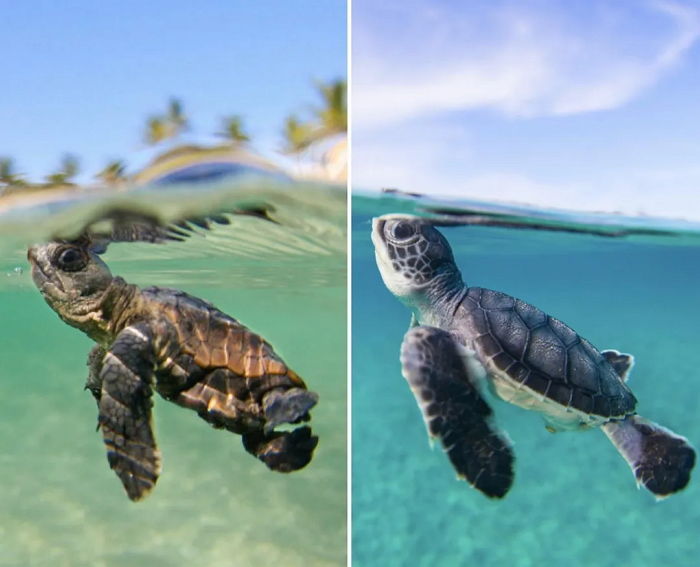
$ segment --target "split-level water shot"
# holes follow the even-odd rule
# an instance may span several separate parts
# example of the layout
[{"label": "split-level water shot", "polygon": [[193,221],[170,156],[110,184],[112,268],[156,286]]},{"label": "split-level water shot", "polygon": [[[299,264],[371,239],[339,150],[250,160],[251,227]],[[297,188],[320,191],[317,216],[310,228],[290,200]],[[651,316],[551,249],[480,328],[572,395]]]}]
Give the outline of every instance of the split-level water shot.
[{"label": "split-level water shot", "polygon": [[[80,10],[8,6],[3,16],[12,29],[0,41],[13,54],[7,70],[17,88],[0,96],[0,267],[0,294],[3,414],[0,511],[0,566],[237,565],[341,566],[347,563],[347,320],[346,3],[333,1],[309,11],[302,2],[262,5],[214,2],[196,11],[183,3],[157,2],[135,9],[125,19],[119,6],[83,4]],[[51,87],[34,88],[49,76]]]},{"label": "split-level water shot", "polygon": [[154,0],[141,5],[77,0],[71,3],[4,3],[2,13],[3,82],[0,113],[0,567],[550,567],[696,567],[700,553],[700,415],[700,184],[698,128],[700,117],[700,7],[691,0],[568,2],[564,0],[291,0],[274,2]]}]

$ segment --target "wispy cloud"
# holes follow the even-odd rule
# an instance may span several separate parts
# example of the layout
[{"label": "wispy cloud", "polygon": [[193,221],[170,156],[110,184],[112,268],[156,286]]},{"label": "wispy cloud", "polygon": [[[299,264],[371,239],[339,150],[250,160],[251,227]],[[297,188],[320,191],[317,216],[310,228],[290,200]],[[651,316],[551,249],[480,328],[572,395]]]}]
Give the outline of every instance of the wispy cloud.
[{"label": "wispy cloud", "polygon": [[626,103],[654,84],[683,58],[700,37],[700,11],[687,5],[669,1],[642,3],[616,3],[594,0],[587,4],[584,15],[561,11],[561,4],[536,2],[477,3],[472,13],[457,14],[441,2],[413,2],[401,15],[410,14],[410,20],[398,22],[412,33],[384,31],[363,25],[362,7],[368,0],[355,2],[356,28],[363,28],[356,36],[354,57],[353,123],[356,128],[371,128],[440,112],[486,108],[516,116],[565,115],[616,108]]}]

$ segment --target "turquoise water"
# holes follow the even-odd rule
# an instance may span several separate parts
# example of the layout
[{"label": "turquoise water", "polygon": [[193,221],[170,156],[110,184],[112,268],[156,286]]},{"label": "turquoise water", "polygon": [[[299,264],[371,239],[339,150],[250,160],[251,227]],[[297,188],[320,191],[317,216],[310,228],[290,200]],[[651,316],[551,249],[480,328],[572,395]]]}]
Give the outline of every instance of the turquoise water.
[{"label": "turquoise water", "polygon": [[[312,414],[312,425],[320,440],[314,459],[306,469],[287,475],[272,472],[244,451],[239,436],[213,429],[191,412],[156,398],[154,412],[156,434],[163,456],[163,472],[154,491],[144,502],[131,503],[107,463],[101,437],[96,431],[96,406],[83,387],[86,376],[85,360],[92,343],[80,332],[63,324],[44,302],[31,282],[22,243],[75,220],[85,209],[44,207],[32,210],[43,222],[23,222],[21,214],[12,216],[14,226],[0,240],[0,348],[3,356],[0,372],[0,411],[2,415],[0,469],[0,566],[7,567],[254,565],[335,566],[346,563],[346,373],[345,192],[317,187],[294,194],[266,194],[264,199],[279,212],[280,225],[245,217],[207,233],[200,231],[186,242],[158,245],[125,243],[112,245],[104,258],[113,272],[136,284],[176,287],[208,300],[265,337],[292,368],[321,396]],[[218,201],[250,200],[249,193],[239,198],[234,190]],[[160,204],[171,198],[164,193]]]},{"label": "turquoise water", "polygon": [[[400,343],[409,323],[409,311],[385,289],[376,268],[370,236],[370,217],[396,211],[415,211],[421,202],[394,197],[353,199],[353,371],[352,400],[353,564],[359,566],[446,566],[515,567],[553,565],[610,567],[617,566],[697,566],[700,553],[700,480],[697,470],[687,490],[658,503],[647,491],[637,490],[631,471],[601,431],[549,434],[540,416],[502,402],[493,403],[497,420],[513,440],[516,457],[516,479],[511,491],[503,501],[490,501],[457,479],[440,447],[430,448],[421,415],[401,373],[398,357]],[[639,401],[639,413],[687,437],[696,447],[700,447],[700,359],[698,317],[700,313],[700,239],[690,224],[674,236],[641,236],[622,239],[573,234],[468,226],[441,229],[451,243],[467,284],[500,290],[532,303],[569,324],[599,348],[613,348],[635,354],[637,360],[629,382]],[[568,219],[571,227],[589,226],[600,218]],[[659,229],[658,223],[637,221],[641,227]],[[624,224],[624,218],[607,218],[608,224]],[[556,222],[566,223],[564,214]]]}]

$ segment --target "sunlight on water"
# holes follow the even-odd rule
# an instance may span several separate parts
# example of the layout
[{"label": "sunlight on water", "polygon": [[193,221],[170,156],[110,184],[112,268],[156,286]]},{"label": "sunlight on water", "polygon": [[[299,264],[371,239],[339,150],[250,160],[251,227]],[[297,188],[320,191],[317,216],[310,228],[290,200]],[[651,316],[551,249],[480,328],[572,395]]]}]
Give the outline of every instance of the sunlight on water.
[{"label": "sunlight on water", "polygon": [[[346,403],[345,192],[340,188],[291,184],[258,187],[220,182],[197,193],[182,187],[161,191],[154,202],[155,188],[136,195],[74,198],[56,205],[37,204],[29,209],[0,212],[0,280],[3,358],[0,383],[4,427],[0,431],[0,477],[5,488],[0,493],[0,566],[99,566],[252,565],[345,565],[346,552]],[[156,398],[154,416],[156,434],[163,456],[163,473],[152,495],[142,503],[130,503],[107,463],[100,435],[96,431],[96,410],[93,398],[83,388],[86,373],[85,360],[92,343],[79,332],[62,323],[33,287],[24,255],[28,243],[73,230],[115,201],[124,206],[162,211],[161,218],[172,219],[184,212],[202,214],[253,202],[272,206],[277,224],[255,218],[229,215],[231,224],[204,231],[197,229],[187,241],[163,244],[127,243],[111,245],[104,258],[112,270],[134,284],[176,287],[208,300],[262,335],[321,398],[310,423],[321,439],[313,461],[306,469],[287,475],[272,472],[244,451],[239,436],[212,429],[193,413]]]},{"label": "sunlight on water", "polygon": [[[423,420],[399,367],[399,348],[410,319],[409,311],[387,291],[379,276],[370,239],[371,217],[392,212],[426,213],[425,200],[386,195],[353,198],[353,563],[359,566],[443,565],[524,566],[556,565],[612,567],[622,565],[696,565],[698,549],[694,527],[700,524],[700,491],[697,472],[686,490],[658,504],[645,490],[638,490],[628,466],[600,431],[548,434],[540,416],[502,402],[493,403],[497,421],[513,440],[516,459],[515,483],[504,501],[490,501],[456,477],[438,445],[431,451]],[[614,348],[637,356],[629,383],[639,401],[639,413],[686,436],[696,447],[700,446],[699,394],[697,372],[700,362],[697,316],[700,311],[700,234],[697,227],[684,222],[682,229],[673,221],[635,219],[633,224],[619,217],[584,218],[558,213],[557,224],[571,228],[612,226],[642,229],[643,235],[621,238],[481,226],[455,226],[441,229],[452,245],[466,283],[502,291],[532,303],[566,322],[600,348]],[[463,213],[508,213],[496,205],[452,202],[449,208]],[[533,223],[552,216],[550,210],[528,215],[519,210],[519,219]]]}]

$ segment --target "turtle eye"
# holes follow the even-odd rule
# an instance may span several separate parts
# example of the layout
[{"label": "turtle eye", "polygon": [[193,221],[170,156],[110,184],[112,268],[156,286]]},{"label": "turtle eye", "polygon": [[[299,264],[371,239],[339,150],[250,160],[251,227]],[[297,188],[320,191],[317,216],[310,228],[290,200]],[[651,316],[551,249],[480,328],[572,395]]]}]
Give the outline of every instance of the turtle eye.
[{"label": "turtle eye", "polygon": [[58,250],[54,258],[54,264],[63,271],[68,272],[75,272],[84,269],[88,262],[87,254],[81,249],[76,247],[69,247]]},{"label": "turtle eye", "polygon": [[415,235],[416,231],[414,225],[408,222],[404,221],[397,221],[390,229],[390,233],[392,238],[396,240],[405,240]]}]

